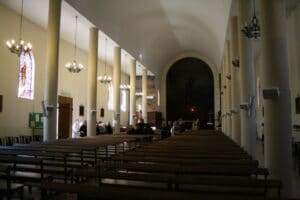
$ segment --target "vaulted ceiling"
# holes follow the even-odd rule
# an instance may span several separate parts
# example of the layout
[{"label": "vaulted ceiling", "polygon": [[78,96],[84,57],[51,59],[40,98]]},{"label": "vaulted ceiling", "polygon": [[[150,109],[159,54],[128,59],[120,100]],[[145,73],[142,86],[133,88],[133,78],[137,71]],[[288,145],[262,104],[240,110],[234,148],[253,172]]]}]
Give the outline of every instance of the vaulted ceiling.
[{"label": "vaulted ceiling", "polygon": [[[62,37],[72,43],[74,28],[74,15],[79,13],[81,15],[79,31],[79,47],[83,49],[88,49],[88,27],[95,25],[131,55],[138,59],[140,54],[143,56],[141,62],[155,74],[159,74],[162,70],[164,66],[176,57],[187,52],[193,52],[203,56],[207,60],[217,66],[220,64],[225,40],[228,18],[230,14],[231,0],[65,0],[62,9],[62,16],[61,29]],[[25,16],[35,23],[36,23],[46,28],[47,20],[48,0],[24,0]],[[1,3],[19,12],[19,8],[20,0],[0,0]],[[104,43],[100,40],[100,47]]]},{"label": "vaulted ceiling", "polygon": [[217,66],[221,60],[230,8],[231,0],[75,0],[65,0],[81,13],[89,20],[113,38],[118,43],[132,55],[137,58],[142,54],[142,62],[155,73],[159,73],[166,64],[175,57],[186,52],[196,52],[205,57]]}]

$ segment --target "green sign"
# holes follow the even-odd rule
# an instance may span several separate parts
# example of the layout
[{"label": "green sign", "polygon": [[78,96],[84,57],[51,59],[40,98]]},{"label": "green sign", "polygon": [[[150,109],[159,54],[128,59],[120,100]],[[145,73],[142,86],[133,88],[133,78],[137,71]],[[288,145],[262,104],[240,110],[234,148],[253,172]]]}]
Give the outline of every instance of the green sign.
[{"label": "green sign", "polygon": [[33,129],[43,129],[43,113],[36,113],[32,112],[34,113],[29,113],[29,127]]}]

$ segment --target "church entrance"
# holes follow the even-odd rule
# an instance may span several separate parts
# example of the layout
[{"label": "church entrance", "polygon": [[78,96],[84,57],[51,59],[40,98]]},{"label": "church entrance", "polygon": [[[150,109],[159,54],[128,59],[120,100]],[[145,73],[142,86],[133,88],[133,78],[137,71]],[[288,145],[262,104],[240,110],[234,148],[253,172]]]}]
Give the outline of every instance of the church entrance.
[{"label": "church entrance", "polygon": [[187,121],[193,121],[198,120],[200,128],[206,128],[214,126],[214,81],[213,74],[210,68],[206,63],[201,60],[194,58],[185,58],[180,60],[173,64],[169,70],[167,76],[167,121],[176,121],[180,119]]}]

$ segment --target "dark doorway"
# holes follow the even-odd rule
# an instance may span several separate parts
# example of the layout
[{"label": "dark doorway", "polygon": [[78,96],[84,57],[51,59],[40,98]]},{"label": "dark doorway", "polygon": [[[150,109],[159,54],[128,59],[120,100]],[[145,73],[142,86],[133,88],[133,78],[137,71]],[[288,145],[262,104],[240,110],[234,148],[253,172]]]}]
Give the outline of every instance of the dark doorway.
[{"label": "dark doorway", "polygon": [[199,119],[200,125],[203,129],[204,128],[208,127],[208,124],[214,123],[214,81],[213,74],[210,68],[206,63],[201,60],[194,58],[185,58],[180,60],[173,64],[168,72],[167,77],[167,121],[174,121],[179,119],[188,120],[192,120]]},{"label": "dark doorway", "polygon": [[69,138],[71,135],[72,119],[73,103],[73,99],[69,97],[59,96],[58,101],[59,105],[58,122],[58,139],[62,139]]}]

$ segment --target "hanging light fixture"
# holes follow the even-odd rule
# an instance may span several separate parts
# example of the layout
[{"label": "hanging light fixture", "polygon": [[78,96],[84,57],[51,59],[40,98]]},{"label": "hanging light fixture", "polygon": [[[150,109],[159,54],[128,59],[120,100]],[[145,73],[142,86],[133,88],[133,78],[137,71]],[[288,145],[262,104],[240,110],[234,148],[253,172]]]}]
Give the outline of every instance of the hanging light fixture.
[{"label": "hanging light fixture", "polygon": [[243,32],[246,37],[251,38],[258,39],[260,36],[260,26],[259,21],[256,15],[256,9],[255,0],[253,0],[253,16],[250,22],[245,24],[245,25],[241,31]]},{"label": "hanging light fixture", "polygon": [[[120,88],[121,90],[125,90],[125,91],[130,89],[130,85],[128,85],[128,84],[124,82],[125,83],[121,83]],[[126,68],[127,70],[126,60],[127,62],[127,54],[125,54],[125,72],[127,72]],[[122,80],[122,75],[121,78]]]},{"label": "hanging light fixture", "polygon": [[74,44],[74,58],[72,62],[68,62],[65,66],[69,71],[69,72],[74,73],[79,73],[84,67],[83,65],[77,62],[77,34],[78,20],[78,16],[75,16],[75,27]]},{"label": "hanging light fixture", "polygon": [[254,15],[251,22],[252,38],[257,39],[260,37],[260,26],[258,18],[256,17],[255,8],[254,9]]},{"label": "hanging light fixture", "polygon": [[104,57],[105,61],[105,71],[103,76],[98,76],[98,81],[99,79],[100,83],[106,84],[110,84],[112,80],[112,78],[108,75],[107,74],[107,69],[106,71],[107,65],[107,37],[105,37],[105,59]]},{"label": "hanging light fixture", "polygon": [[239,58],[234,58],[236,59],[232,60],[232,65],[235,67],[239,67],[240,66],[240,62]]},{"label": "hanging light fixture", "polygon": [[32,44],[29,42],[24,42],[26,41],[22,40],[22,36],[23,20],[23,10],[24,4],[23,0],[21,2],[21,12],[20,19],[19,36],[19,40],[17,41],[14,39],[8,40],[6,41],[6,45],[11,52],[17,54],[18,56],[22,53],[20,52],[30,52],[32,49]]}]

